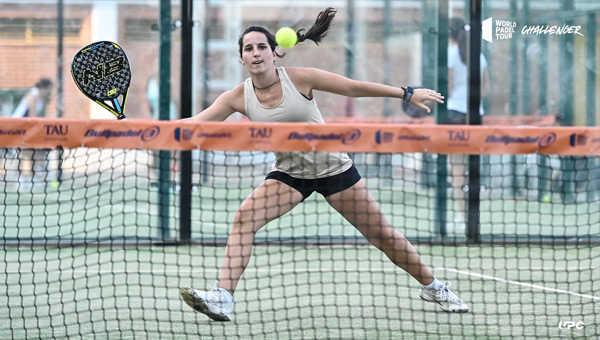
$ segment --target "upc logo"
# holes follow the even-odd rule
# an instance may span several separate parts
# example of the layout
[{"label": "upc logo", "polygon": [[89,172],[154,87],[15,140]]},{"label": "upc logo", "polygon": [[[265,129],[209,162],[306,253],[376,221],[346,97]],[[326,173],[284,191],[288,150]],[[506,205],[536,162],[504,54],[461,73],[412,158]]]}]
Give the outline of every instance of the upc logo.
[{"label": "upc logo", "polygon": [[585,325],[583,321],[560,321],[558,327],[560,329],[583,329]]}]

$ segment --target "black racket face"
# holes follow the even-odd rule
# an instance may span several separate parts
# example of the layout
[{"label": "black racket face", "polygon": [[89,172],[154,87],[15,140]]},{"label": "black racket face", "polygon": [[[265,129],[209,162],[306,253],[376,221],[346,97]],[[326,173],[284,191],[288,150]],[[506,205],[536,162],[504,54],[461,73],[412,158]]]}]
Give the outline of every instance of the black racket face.
[{"label": "black racket face", "polygon": [[73,78],[79,89],[89,98],[93,100],[111,112],[120,119],[125,118],[124,111],[128,92],[131,81],[131,74],[129,61],[125,53],[121,47],[114,42],[104,41],[100,41],[86,46],[79,50],[73,58],[71,65],[71,70]]}]

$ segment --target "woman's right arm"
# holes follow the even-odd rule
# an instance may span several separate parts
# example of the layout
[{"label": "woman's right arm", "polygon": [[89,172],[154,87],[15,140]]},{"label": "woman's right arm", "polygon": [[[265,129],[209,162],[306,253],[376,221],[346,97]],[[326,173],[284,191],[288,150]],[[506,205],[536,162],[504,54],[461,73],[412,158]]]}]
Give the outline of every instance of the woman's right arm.
[{"label": "woman's right arm", "polygon": [[223,121],[235,112],[239,112],[245,115],[244,104],[244,89],[242,83],[235,88],[225,92],[218,97],[213,104],[198,114],[192,117],[184,119],[182,120],[195,121]]}]

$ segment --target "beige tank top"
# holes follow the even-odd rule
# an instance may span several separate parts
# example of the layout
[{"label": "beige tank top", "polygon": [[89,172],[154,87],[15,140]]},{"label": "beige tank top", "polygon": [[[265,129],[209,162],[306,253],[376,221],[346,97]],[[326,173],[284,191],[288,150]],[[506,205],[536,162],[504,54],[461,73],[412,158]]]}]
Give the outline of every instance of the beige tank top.
[{"label": "beige tank top", "polygon": [[[279,77],[283,92],[281,102],[273,107],[266,107],[261,104],[255,94],[251,78],[246,79],[244,83],[244,102],[246,115],[252,122],[300,122],[324,124],[324,121],[318,108],[315,99],[308,99],[297,90],[283,67],[276,67]],[[328,177],[344,172],[352,166],[352,161],[345,152],[275,152],[276,159],[272,167],[272,171],[281,171],[295,178],[310,179]]]}]

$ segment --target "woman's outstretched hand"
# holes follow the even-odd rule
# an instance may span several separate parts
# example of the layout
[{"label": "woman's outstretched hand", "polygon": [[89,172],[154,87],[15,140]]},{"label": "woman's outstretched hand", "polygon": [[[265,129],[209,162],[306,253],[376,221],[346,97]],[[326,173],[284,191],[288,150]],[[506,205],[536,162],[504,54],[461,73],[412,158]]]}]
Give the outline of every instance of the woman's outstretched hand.
[{"label": "woman's outstretched hand", "polygon": [[426,105],[425,102],[430,101],[439,103],[443,103],[444,96],[442,94],[430,89],[420,88],[422,89],[415,89],[413,94],[410,99],[410,103],[415,105],[420,108],[427,111],[427,113],[431,113],[431,108]]}]

